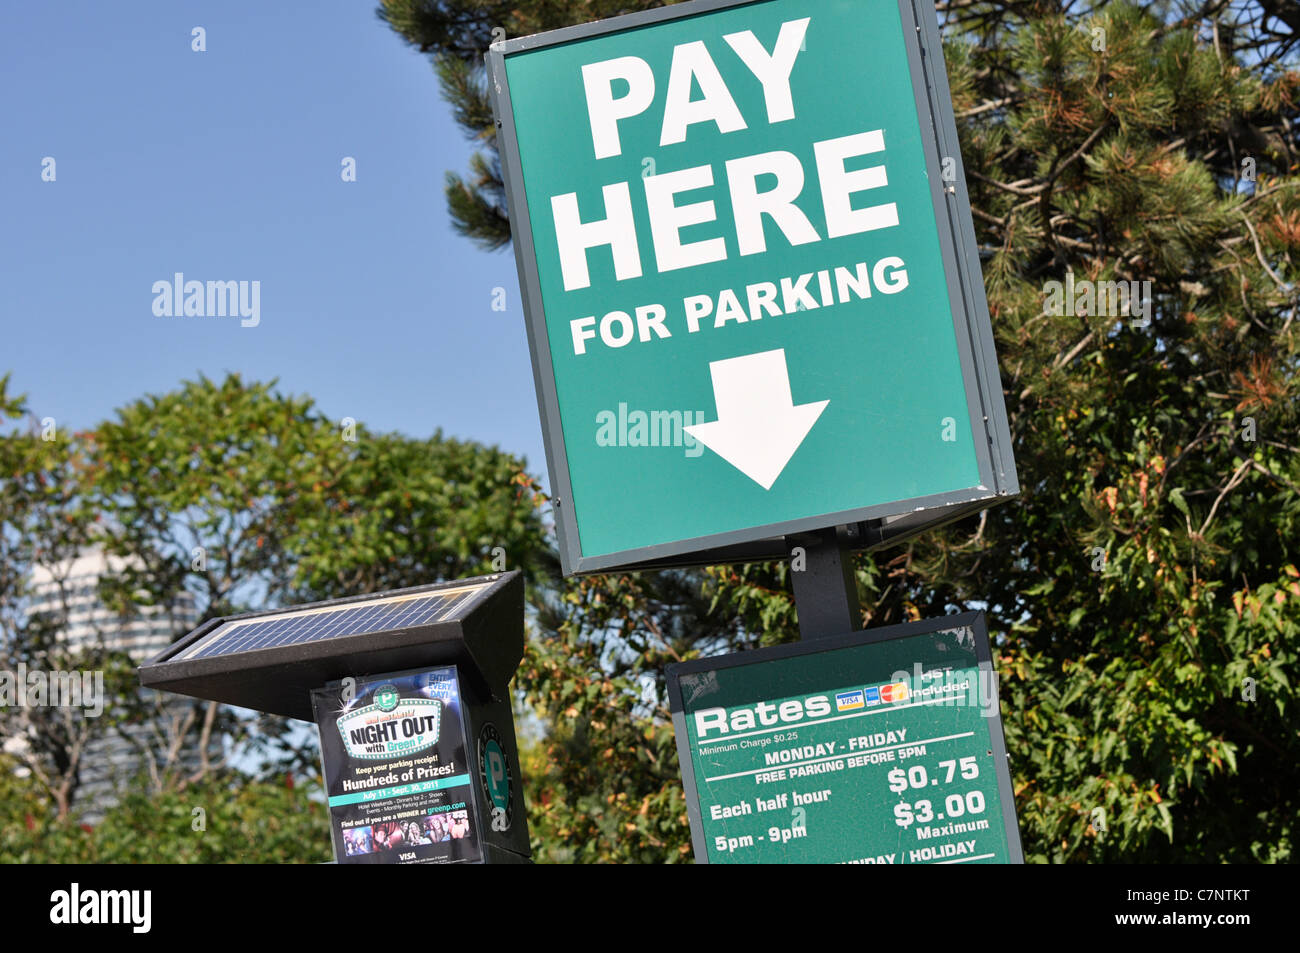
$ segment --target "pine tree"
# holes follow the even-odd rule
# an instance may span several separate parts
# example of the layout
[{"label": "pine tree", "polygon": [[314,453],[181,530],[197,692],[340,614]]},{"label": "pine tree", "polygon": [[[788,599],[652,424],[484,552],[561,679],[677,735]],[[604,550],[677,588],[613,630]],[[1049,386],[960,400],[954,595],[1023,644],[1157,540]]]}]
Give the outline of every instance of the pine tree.
[{"label": "pine tree", "polygon": [[447,172],[445,192],[454,228],[488,250],[508,245],[511,237],[499,157],[496,150],[495,130],[482,57],[492,42],[665,5],[647,0],[591,0],[587,2],[530,2],[518,4],[470,0],[385,0],[377,11],[380,18],[422,52],[430,53],[443,92],[467,137],[483,147],[472,157],[469,176]]},{"label": "pine tree", "polygon": [[[858,573],[867,625],[986,606],[995,646],[1022,833],[1030,859],[1058,861],[1292,861],[1300,782],[1300,711],[1292,688],[1300,675],[1300,403],[1297,399],[1297,309],[1300,305],[1299,12],[1288,0],[1163,0],[1142,4],[1086,0],[939,0],[937,8],[1021,483],[1020,499],[900,547],[860,558]],[[626,577],[569,584],[556,599],[569,610],[533,648],[520,682],[556,727],[530,763],[533,821],[543,856],[584,859],[679,859],[690,855],[669,728],[636,694],[664,658],[796,637],[784,566],[754,565],[659,581]],[[511,4],[386,0],[379,14],[409,42],[434,57],[442,87],[466,133],[483,144],[467,179],[448,174],[452,221],[467,237],[492,248],[510,240],[480,56],[494,37],[517,36],[659,4],[524,0]],[[670,628],[678,605],[691,605],[705,640]],[[1097,301],[1107,282],[1124,282],[1135,296]],[[679,600],[653,598],[667,584]],[[638,668],[626,655],[643,647]]]}]

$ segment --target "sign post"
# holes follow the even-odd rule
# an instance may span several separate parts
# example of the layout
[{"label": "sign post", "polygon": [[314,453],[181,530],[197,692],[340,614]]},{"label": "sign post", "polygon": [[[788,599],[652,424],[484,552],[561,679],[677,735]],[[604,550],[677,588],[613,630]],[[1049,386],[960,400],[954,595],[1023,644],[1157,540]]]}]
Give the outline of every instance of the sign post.
[{"label": "sign post", "polygon": [[494,45],[487,55],[490,81],[565,573],[788,558],[787,537],[837,526],[855,550],[882,546],[1005,500],[1018,488],[933,6],[924,0],[697,0]]},{"label": "sign post", "polygon": [[810,639],[839,634],[857,629],[861,620],[852,556],[848,543],[833,529],[788,538],[791,557],[791,577],[798,617],[801,638]]}]

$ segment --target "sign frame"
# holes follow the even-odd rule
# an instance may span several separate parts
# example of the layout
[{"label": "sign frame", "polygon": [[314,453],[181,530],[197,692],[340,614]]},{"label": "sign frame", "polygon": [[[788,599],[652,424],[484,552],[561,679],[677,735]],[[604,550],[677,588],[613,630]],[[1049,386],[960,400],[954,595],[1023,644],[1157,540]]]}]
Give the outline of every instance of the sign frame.
[{"label": "sign frame", "polygon": [[[852,632],[838,635],[671,664],[666,667],[667,689],[696,863],[710,863],[690,745],[680,681],[681,676],[704,673],[754,664],[760,664],[841,649],[877,644],[970,626],[975,636],[975,652],[981,674],[994,672],[984,611],[968,612]],[[996,715],[991,718],[989,737],[993,753],[1002,818],[1011,863],[1024,864],[1012,782],[1001,719],[1000,696],[995,678],[990,678]]]},{"label": "sign frame", "polygon": [[[936,14],[927,0],[897,0],[944,269],[980,481],[978,486],[595,555],[582,552],[553,364],[505,60],[514,55],[735,7],[781,2],[777,0],[690,0],[682,3],[492,44],[485,56],[518,273],[551,488],[561,567],[564,575],[757,561],[789,556],[786,536],[836,526],[853,550],[882,548],[1012,498],[1019,488],[983,282]],[[947,185],[942,174],[948,160],[953,174]]]}]

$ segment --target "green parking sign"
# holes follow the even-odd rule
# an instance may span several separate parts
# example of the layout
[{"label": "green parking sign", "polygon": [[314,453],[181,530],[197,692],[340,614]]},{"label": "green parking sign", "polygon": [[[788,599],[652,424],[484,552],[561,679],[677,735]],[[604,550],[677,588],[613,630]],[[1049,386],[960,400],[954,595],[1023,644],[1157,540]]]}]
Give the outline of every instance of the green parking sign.
[{"label": "green parking sign", "polygon": [[882,544],[980,508],[1018,491],[933,7],[904,0],[699,0],[495,45],[487,56],[565,573],[786,555],[786,535],[834,525],[856,526],[861,546]]},{"label": "green parking sign", "polygon": [[983,613],[968,613],[671,665],[666,673],[696,861],[716,863],[781,863],[940,864],[1024,862],[1004,741],[996,680]]}]

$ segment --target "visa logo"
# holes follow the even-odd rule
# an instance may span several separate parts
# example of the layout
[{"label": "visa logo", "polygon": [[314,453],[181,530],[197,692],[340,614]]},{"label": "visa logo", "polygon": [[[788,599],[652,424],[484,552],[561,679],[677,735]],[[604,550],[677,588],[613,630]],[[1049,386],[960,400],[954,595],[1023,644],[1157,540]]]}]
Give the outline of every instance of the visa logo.
[{"label": "visa logo", "polygon": [[857,710],[864,707],[864,693],[860,690],[835,694],[837,710],[841,712]]}]

